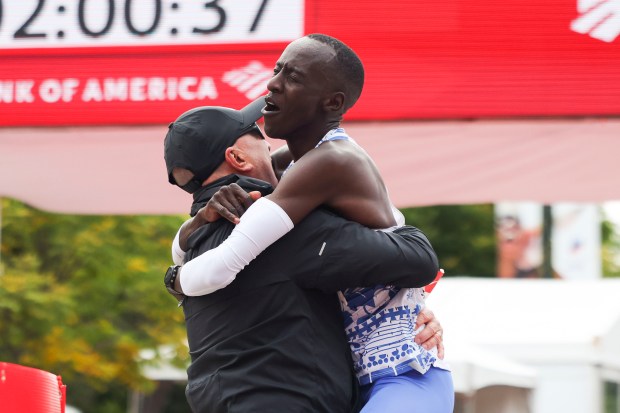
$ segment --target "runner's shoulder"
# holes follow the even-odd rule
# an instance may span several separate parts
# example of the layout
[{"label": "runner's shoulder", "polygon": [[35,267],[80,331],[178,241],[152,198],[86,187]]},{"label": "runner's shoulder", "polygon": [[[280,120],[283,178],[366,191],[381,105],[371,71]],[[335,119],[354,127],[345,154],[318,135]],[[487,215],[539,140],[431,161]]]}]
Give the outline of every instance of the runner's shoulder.
[{"label": "runner's shoulder", "polygon": [[344,168],[358,168],[361,162],[365,160],[367,156],[363,150],[358,146],[350,142],[344,141],[330,141],[324,143],[313,151],[313,162],[317,162],[323,167],[331,167],[339,169]]}]

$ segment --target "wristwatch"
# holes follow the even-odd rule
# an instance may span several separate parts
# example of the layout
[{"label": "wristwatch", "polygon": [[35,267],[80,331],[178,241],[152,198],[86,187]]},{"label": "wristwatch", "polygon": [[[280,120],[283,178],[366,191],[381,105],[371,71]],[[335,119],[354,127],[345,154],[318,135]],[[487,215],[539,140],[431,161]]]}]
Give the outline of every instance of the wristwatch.
[{"label": "wristwatch", "polygon": [[165,275],[164,280],[164,284],[166,288],[171,294],[176,295],[182,295],[182,293],[175,290],[174,287],[176,279],[178,275],[179,269],[182,267],[179,265],[173,265],[168,268]]}]

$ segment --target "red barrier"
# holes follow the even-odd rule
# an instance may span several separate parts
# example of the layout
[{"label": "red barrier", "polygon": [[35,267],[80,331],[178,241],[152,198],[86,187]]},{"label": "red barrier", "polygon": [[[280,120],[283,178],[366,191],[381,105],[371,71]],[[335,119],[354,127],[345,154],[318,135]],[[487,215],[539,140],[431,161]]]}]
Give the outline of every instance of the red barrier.
[{"label": "red barrier", "polygon": [[62,382],[61,377],[42,370],[4,362],[0,362],[0,411],[14,413],[65,413],[66,387]]}]

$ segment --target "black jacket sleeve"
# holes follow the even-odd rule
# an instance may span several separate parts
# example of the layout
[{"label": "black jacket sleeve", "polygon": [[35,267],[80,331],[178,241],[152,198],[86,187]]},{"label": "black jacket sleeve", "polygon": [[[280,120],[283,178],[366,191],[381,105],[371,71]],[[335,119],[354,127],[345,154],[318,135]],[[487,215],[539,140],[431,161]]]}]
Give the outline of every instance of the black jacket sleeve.
[{"label": "black jacket sleeve", "polygon": [[315,277],[307,277],[305,287],[331,292],[353,287],[367,287],[383,284],[395,285],[402,287],[422,287],[433,281],[439,268],[437,257],[427,237],[417,227],[405,226],[391,233],[372,230],[354,222],[338,219],[338,225],[329,228],[323,236],[323,243],[320,248],[323,260],[321,269]]}]

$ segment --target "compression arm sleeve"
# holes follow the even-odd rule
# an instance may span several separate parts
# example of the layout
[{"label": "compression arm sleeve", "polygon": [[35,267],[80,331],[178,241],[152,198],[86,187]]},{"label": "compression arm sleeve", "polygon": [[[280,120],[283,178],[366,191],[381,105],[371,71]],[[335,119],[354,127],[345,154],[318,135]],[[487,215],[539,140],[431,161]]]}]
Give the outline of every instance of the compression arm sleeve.
[{"label": "compression arm sleeve", "polygon": [[267,198],[260,198],[246,211],[229,237],[218,247],[208,251],[185,264],[181,269],[181,287],[185,295],[196,296],[208,294],[223,288],[232,282],[238,273],[264,250],[291,230],[294,226],[290,218],[282,208]]},{"label": "compression arm sleeve", "polygon": [[172,246],[172,257],[174,264],[179,265],[183,265],[186,252],[181,249],[179,239],[181,229],[179,229],[173,241]]}]

